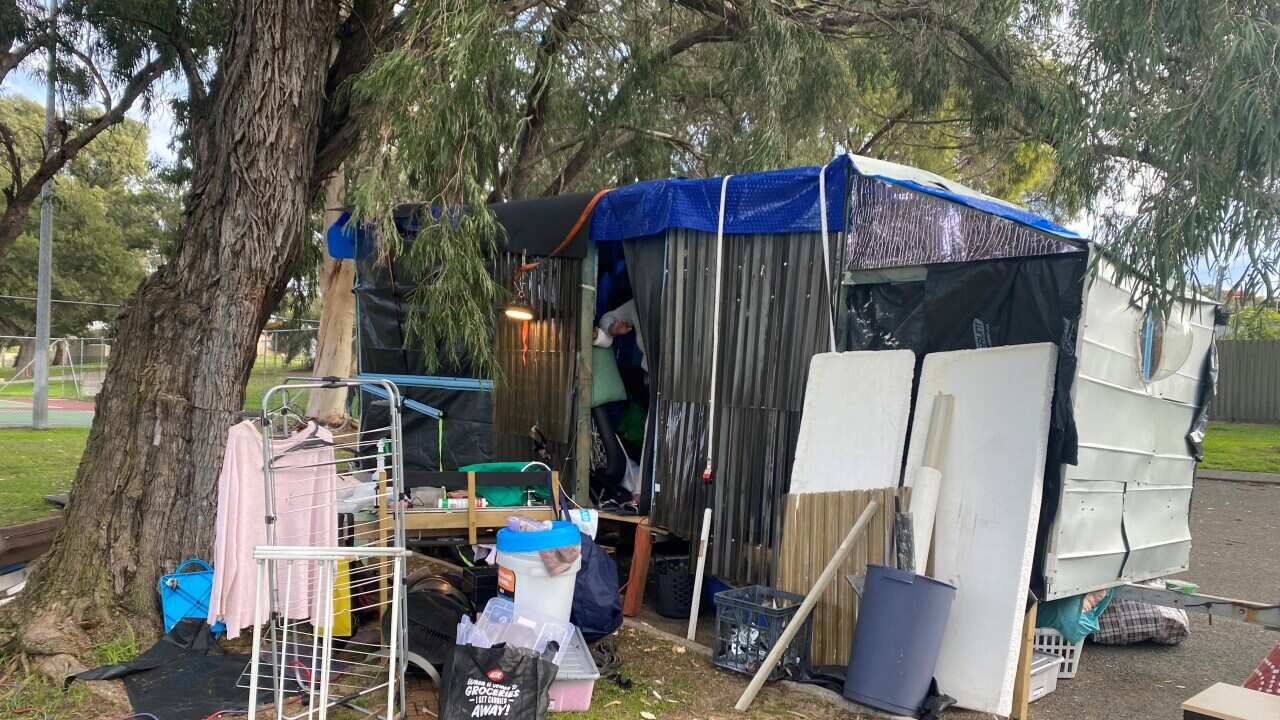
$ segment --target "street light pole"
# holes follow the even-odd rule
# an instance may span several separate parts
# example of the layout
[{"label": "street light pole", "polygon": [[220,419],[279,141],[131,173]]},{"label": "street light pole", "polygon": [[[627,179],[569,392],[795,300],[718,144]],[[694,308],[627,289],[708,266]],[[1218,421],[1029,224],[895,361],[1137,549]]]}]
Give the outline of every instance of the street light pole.
[{"label": "street light pole", "polygon": [[[48,410],[48,398],[51,288],[52,260],[53,182],[52,177],[42,185],[39,237],[34,372],[34,389],[32,427],[36,429],[45,429],[49,427]],[[55,125],[55,98],[56,22],[57,0],[48,0],[49,21],[52,27],[48,49],[47,91],[45,113],[46,154],[54,153]]]}]

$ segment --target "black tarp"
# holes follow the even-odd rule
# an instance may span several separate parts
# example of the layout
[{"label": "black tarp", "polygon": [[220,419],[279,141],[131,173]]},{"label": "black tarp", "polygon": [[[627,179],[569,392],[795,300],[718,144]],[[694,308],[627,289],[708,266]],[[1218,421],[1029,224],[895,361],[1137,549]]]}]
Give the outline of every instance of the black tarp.
[{"label": "black tarp", "polygon": [[[124,663],[96,668],[68,678],[68,684],[75,680],[122,680],[134,712],[148,712],[168,720],[201,720],[221,711],[242,711],[247,707],[248,691],[236,685],[250,659],[248,655],[226,654],[211,638],[206,621],[187,618],[177,623],[170,632],[137,657]],[[260,701],[270,701],[270,693],[260,689]]]},{"label": "black tarp", "polygon": [[1062,464],[1076,464],[1078,436],[1073,412],[1071,391],[1076,372],[1076,348],[1088,270],[1088,253],[1073,254],[925,266],[923,274],[900,282],[872,282],[850,286],[845,298],[845,350],[911,349],[917,354],[917,383],[920,365],[927,353],[1046,342],[1054,342],[1059,349],[1033,578],[1041,580],[1045,544],[1058,508]]},{"label": "black tarp", "polygon": [[[361,373],[380,375],[427,376],[424,352],[407,343],[406,319],[411,311],[418,282],[401,257],[383,257],[376,246],[377,240],[363,235],[357,254],[357,280],[354,290],[357,302],[358,366]],[[576,290],[579,282],[576,258],[585,257],[590,225],[585,221],[569,243],[560,246],[592,198],[591,192],[490,205],[504,231],[497,242],[502,269],[528,255],[532,258],[555,253],[556,261],[544,264],[526,275],[526,282],[537,286],[548,273]],[[499,444],[494,436],[494,396],[490,391],[436,387],[399,386],[403,396],[443,411],[443,464],[446,469],[497,459]],[[402,416],[406,467],[433,471],[440,468],[440,423],[435,419],[406,408]],[[396,227],[404,242],[413,242],[427,205],[403,205],[396,209]],[[364,393],[361,420],[362,431],[387,426],[387,409],[372,396]],[[444,378],[475,378],[477,374],[465,358],[453,363],[441,353],[430,376]],[[562,341],[556,346],[573,356],[556,366],[573,375],[577,347]],[[577,313],[577,297],[569,297],[556,302],[557,316]],[[563,441],[563,407],[553,422],[526,422],[547,429],[561,428],[555,440]],[[564,323],[567,332],[577,333],[577,317],[568,317]],[[543,388],[547,383],[526,382],[511,388]],[[547,298],[538,285],[534,299],[540,303]],[[534,345],[544,340],[545,331],[533,335]],[[508,368],[511,383],[519,383],[522,379]],[[507,440],[503,447],[524,444]],[[545,355],[539,344],[538,361]],[[372,433],[363,439],[377,439]]]}]

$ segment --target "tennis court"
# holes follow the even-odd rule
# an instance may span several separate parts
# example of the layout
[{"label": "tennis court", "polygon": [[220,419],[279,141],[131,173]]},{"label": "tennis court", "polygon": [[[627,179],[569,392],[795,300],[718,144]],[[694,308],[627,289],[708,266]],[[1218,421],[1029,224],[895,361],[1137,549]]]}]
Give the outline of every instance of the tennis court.
[{"label": "tennis court", "polygon": [[[91,427],[94,411],[94,402],[82,400],[50,398],[49,403],[49,410],[48,414],[50,427]],[[30,427],[32,423],[32,400],[22,398],[0,398],[0,427]]]}]

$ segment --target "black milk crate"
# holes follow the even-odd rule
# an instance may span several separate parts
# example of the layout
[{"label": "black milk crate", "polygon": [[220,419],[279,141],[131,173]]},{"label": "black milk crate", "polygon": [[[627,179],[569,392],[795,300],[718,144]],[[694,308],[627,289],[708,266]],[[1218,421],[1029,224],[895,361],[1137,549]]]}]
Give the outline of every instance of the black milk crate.
[{"label": "black milk crate", "polygon": [[496,595],[498,590],[497,580],[498,566],[478,565],[473,567],[464,567],[462,573],[462,590],[467,595],[476,611],[478,613],[483,611],[488,601]]},{"label": "black milk crate", "polygon": [[654,566],[656,573],[655,581],[657,586],[657,612],[664,617],[676,619],[688,618],[691,610],[694,588],[694,575],[690,570],[687,557],[655,559]]},{"label": "black milk crate", "polygon": [[[713,661],[717,666],[751,675],[755,674],[803,602],[804,597],[763,586],[756,585],[721,592],[716,595],[716,634]],[[769,680],[800,676],[809,666],[812,626],[811,617],[806,620],[779,662],[770,674]]]}]

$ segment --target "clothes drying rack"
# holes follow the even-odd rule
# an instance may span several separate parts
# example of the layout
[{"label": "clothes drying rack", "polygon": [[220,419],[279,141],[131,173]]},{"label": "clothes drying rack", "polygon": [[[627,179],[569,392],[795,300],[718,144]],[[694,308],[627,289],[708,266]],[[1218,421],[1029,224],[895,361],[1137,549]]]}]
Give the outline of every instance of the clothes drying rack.
[{"label": "clothes drying rack", "polygon": [[[239,681],[248,692],[248,718],[258,718],[258,703],[269,702],[275,720],[326,719],[330,708],[341,705],[386,720],[402,715],[405,707],[404,676],[407,654],[407,621],[402,581],[409,552],[405,544],[401,396],[394,382],[340,378],[292,377],[264,392],[261,420],[267,544],[255,548],[256,578],[253,653]],[[362,389],[372,385],[389,409],[386,427],[330,433],[292,409],[300,395],[319,390]],[[336,635],[352,633],[358,616],[377,614],[380,632],[337,640]],[[385,707],[372,709],[359,705],[381,695],[385,691]],[[281,527],[308,528],[302,533],[281,533]],[[340,503],[350,505],[354,512],[339,514]]]}]

